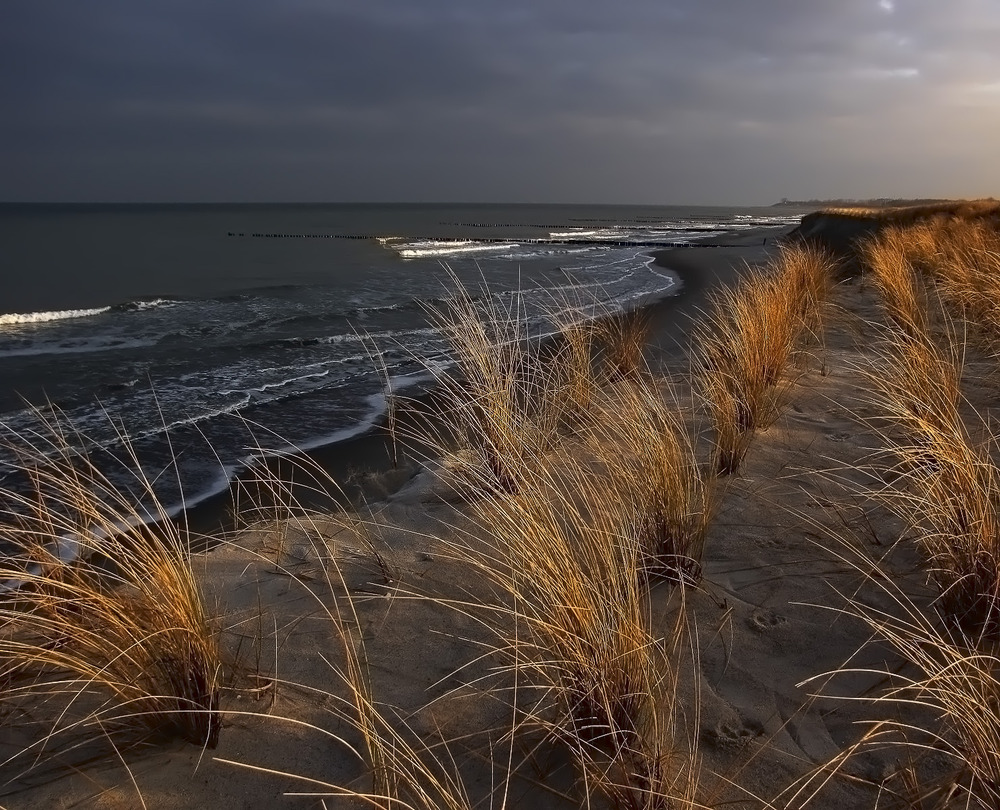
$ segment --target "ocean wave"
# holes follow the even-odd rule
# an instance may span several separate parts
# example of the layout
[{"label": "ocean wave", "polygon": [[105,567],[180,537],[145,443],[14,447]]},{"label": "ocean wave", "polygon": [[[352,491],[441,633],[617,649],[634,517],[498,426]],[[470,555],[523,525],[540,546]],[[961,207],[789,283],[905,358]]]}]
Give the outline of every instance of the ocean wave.
[{"label": "ocean wave", "polygon": [[185,303],[179,300],[166,298],[151,298],[134,300],[112,305],[98,307],[34,312],[0,314],[0,327],[48,323],[92,317],[112,312],[128,312],[143,311],[160,308],[176,306]]},{"label": "ocean wave", "polygon": [[549,232],[549,238],[555,239],[564,238],[579,238],[598,235],[599,231],[595,230],[582,230],[559,232]]},{"label": "ocean wave", "polygon": [[156,345],[160,341],[149,339],[125,339],[115,336],[96,336],[80,340],[52,341],[43,341],[24,346],[9,348],[0,348],[0,358],[52,355],[69,354],[82,354],[143,348]]},{"label": "ocean wave", "polygon": [[[533,259],[542,259],[580,254],[605,249],[605,245],[597,243],[589,246],[572,248],[555,245],[546,249],[523,250],[501,254],[492,258],[511,261],[525,261]],[[538,248],[538,245],[532,245],[531,248]]]},{"label": "ocean wave", "polygon": [[330,376],[330,368],[324,370],[282,379],[275,382],[265,383],[259,386],[241,389],[225,390],[218,391],[222,395],[244,394],[252,397],[270,391],[290,387],[308,380],[321,379]]},{"label": "ocean wave", "polygon": [[33,324],[90,317],[106,313],[112,309],[107,306],[98,308],[32,312],[26,313],[18,313],[0,314],[0,327],[15,325]]},{"label": "ocean wave", "polygon": [[437,256],[461,255],[470,253],[503,250],[509,250],[521,246],[515,242],[507,242],[493,243],[468,240],[454,241],[449,240],[406,243],[392,246],[402,258],[415,258]]},{"label": "ocean wave", "polygon": [[119,312],[147,311],[153,309],[174,307],[186,302],[174,299],[158,298],[152,298],[150,299],[141,299],[122,303],[110,308],[114,311]]},{"label": "ocean wave", "polygon": [[[380,313],[395,312],[414,312],[423,313],[443,307],[454,301],[458,290],[449,295],[415,297],[405,300],[390,304],[374,305],[359,305],[346,314],[348,318],[355,317],[366,318]],[[474,303],[482,300],[485,295],[481,292],[476,292],[475,287],[471,288],[466,287],[463,293]],[[523,254],[526,257],[548,255],[544,253]],[[507,259],[509,255],[502,255],[494,258]]]},{"label": "ocean wave", "polygon": [[350,314],[365,316],[378,313],[399,311],[413,307],[416,303],[416,298],[391,304],[379,305],[358,306],[353,309]]},{"label": "ocean wave", "polygon": [[403,338],[421,336],[431,336],[439,334],[438,330],[430,327],[424,328],[355,333],[332,335],[313,339],[317,345],[334,345],[351,342],[369,343],[380,339],[400,342]]},{"label": "ocean wave", "polygon": [[246,344],[242,347],[244,351],[254,351],[280,349],[294,349],[324,346],[336,346],[344,344],[370,344],[379,340],[402,343],[408,338],[419,336],[432,336],[438,334],[437,330],[429,327],[424,328],[391,330],[369,332],[365,331],[340,333],[329,335],[278,338]]},{"label": "ocean wave", "polygon": [[733,218],[734,222],[731,227],[741,228],[762,227],[782,227],[786,226],[797,225],[801,219],[801,215],[735,215]]}]

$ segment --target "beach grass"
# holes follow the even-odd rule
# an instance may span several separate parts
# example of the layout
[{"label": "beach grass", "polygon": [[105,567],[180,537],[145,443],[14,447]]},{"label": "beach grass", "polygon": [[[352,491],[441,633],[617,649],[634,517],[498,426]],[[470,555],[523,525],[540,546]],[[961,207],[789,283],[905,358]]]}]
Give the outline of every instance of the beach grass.
[{"label": "beach grass", "polygon": [[[509,758],[498,763],[501,782],[493,795],[505,795],[504,783],[523,763],[511,759],[516,740],[541,735],[569,752],[578,769],[580,794],[588,802],[602,795],[612,808],[668,808],[693,806],[698,783],[696,703],[685,702],[692,677],[683,678],[682,666],[693,666],[686,623],[685,600],[686,580],[676,583],[671,632],[666,640],[653,635],[644,549],[635,524],[635,504],[610,485],[597,460],[580,461],[590,438],[577,437],[568,455],[557,451],[531,465],[517,493],[495,488],[482,494],[474,506],[471,526],[455,526],[457,539],[446,543],[450,555],[467,571],[463,579],[474,584],[475,599],[457,599],[407,590],[401,598],[423,600],[473,618],[493,639],[484,655],[494,662],[487,677],[475,687],[497,701],[509,700],[509,726],[500,733]],[[322,575],[298,582],[317,601],[319,612],[331,622],[342,647],[326,658],[334,685],[322,695],[336,721],[353,730],[355,741],[343,740],[370,773],[371,787],[301,779],[311,795],[359,799],[378,807],[463,808],[473,807],[465,777],[467,762],[455,754],[448,739],[429,744],[396,712],[380,705],[374,693],[358,607],[341,567],[342,554],[329,538],[330,515],[314,515],[294,504],[294,491],[281,480],[266,481],[269,467],[261,467],[256,490],[271,488],[270,502],[284,502],[292,533],[308,537],[325,563]],[[352,533],[365,533],[368,521],[346,516]],[[305,478],[322,478],[324,470],[305,461]],[[296,774],[238,762],[231,762],[288,778]]]},{"label": "beach grass", "polygon": [[628,505],[631,511],[625,525],[635,537],[642,554],[640,564],[647,575],[695,584],[701,579],[701,560],[706,534],[713,515],[717,492],[713,471],[699,458],[693,405],[684,408],[670,382],[656,379],[648,373],[619,380],[604,393],[587,436],[589,450],[601,466],[608,500]]},{"label": "beach grass", "polygon": [[683,652],[683,608],[666,642],[652,635],[648,597],[651,577],[674,582],[680,606],[686,589],[700,580],[700,556],[711,509],[711,484],[696,456],[688,418],[648,371],[643,354],[648,321],[642,316],[623,315],[600,318],[584,303],[555,301],[548,318],[556,327],[552,340],[541,348],[530,341],[522,305],[510,300],[500,312],[486,290],[475,297],[459,288],[451,301],[432,316],[451,340],[459,373],[444,383],[447,394],[435,403],[434,433],[420,437],[420,443],[440,447],[439,436],[462,436],[461,451],[477,459],[477,469],[460,473],[456,486],[478,490],[473,529],[451,552],[504,599],[486,610],[481,621],[492,629],[503,670],[534,692],[543,692],[527,720],[572,752],[583,781],[618,807],[666,807],[693,800],[699,778],[690,716],[682,723],[679,695],[678,651]]},{"label": "beach grass", "polygon": [[594,300],[573,300],[571,292],[549,300],[539,322],[545,334],[532,334],[523,294],[495,297],[485,285],[472,291],[452,279],[453,287],[445,301],[429,310],[430,321],[447,337],[455,367],[448,371],[430,367],[439,388],[431,404],[410,403],[422,416],[404,441],[430,449],[432,455],[447,458],[459,487],[472,491],[500,490],[515,493],[544,457],[568,437],[588,431],[605,392],[649,372],[643,354],[648,332],[648,316],[642,313],[604,311]]},{"label": "beach grass", "polygon": [[862,260],[872,275],[880,295],[886,318],[896,328],[909,337],[916,338],[927,335],[929,312],[928,292],[921,275],[916,272],[912,263],[911,236],[907,229],[891,225],[862,243],[860,249]]},{"label": "beach grass", "polygon": [[983,220],[954,219],[950,220],[938,219],[908,228],[906,238],[915,268],[935,289],[952,317],[968,324],[969,336],[975,338],[995,356],[1000,348],[1000,238],[1000,232],[996,224]]},{"label": "beach grass", "polygon": [[869,378],[893,430],[886,430],[887,443],[898,460],[895,468],[900,475],[893,489],[884,492],[888,505],[911,525],[927,560],[928,568],[940,591],[939,610],[970,633],[997,634],[1000,591],[1000,475],[992,459],[993,438],[974,440],[960,413],[960,366],[955,357],[945,355],[927,340],[916,340],[898,333],[885,352],[885,359]]},{"label": "beach grass", "polygon": [[[906,665],[889,668],[859,667],[850,661],[838,670],[817,675],[800,686],[820,686],[823,696],[844,700],[858,700],[853,694],[836,693],[837,683],[846,678],[876,679],[878,686],[868,696],[873,710],[859,737],[805,781],[792,796],[788,806],[806,806],[836,772],[867,752],[891,752],[898,765],[880,784],[880,795],[893,807],[924,808],[993,808],[1000,802],[1000,663],[993,646],[983,647],[981,640],[968,635],[960,628],[942,623],[894,579],[872,574],[882,567],[852,544],[843,551],[843,560],[857,569],[865,583],[866,595],[843,594],[843,607],[823,606],[846,619],[862,623],[872,634],[865,647],[889,646]],[[885,597],[875,603],[872,593]],[[850,658],[864,654],[864,648]]]},{"label": "beach grass", "polygon": [[30,491],[4,492],[1,535],[11,548],[0,564],[0,704],[22,720],[25,744],[18,754],[30,760],[64,744],[63,738],[101,738],[139,729],[182,738],[198,746],[215,747],[220,733],[219,690],[222,663],[213,619],[201,596],[191,561],[192,539],[183,522],[172,519],[153,495],[152,481],[141,472],[125,442],[124,462],[147,506],[141,507],[97,469],[58,413],[38,411],[38,429],[31,435],[4,438],[20,458],[18,473],[31,483]]},{"label": "beach grass", "polygon": [[544,466],[522,493],[481,503],[481,528],[474,536],[488,532],[495,542],[483,548],[477,541],[457,550],[479,574],[508,596],[507,609],[492,611],[499,640],[497,648],[522,680],[548,695],[532,718],[554,738],[568,747],[578,763],[583,780],[611,798],[615,807],[669,807],[675,800],[691,801],[697,787],[698,769],[688,713],[697,707],[683,707],[679,697],[678,650],[684,651],[683,593],[688,584],[682,581],[677,591],[678,617],[670,637],[665,640],[653,636],[644,570],[647,564],[631,501],[621,499],[605,477],[564,457],[558,465]]},{"label": "beach grass", "polygon": [[648,371],[643,353],[649,338],[651,327],[651,317],[649,309],[641,308],[606,316],[598,320],[597,325],[599,333],[597,342],[600,348],[600,359],[605,365],[605,374],[609,380],[632,378]]},{"label": "beach grass", "polygon": [[970,349],[968,335],[987,326],[990,303],[976,304],[982,290],[990,290],[991,246],[999,241],[996,229],[989,232],[982,221],[960,220],[887,227],[877,237],[868,241],[863,252],[876,279],[889,326],[883,331],[882,358],[868,376],[879,407],[889,423],[884,438],[896,457],[901,480],[888,497],[889,506],[910,522],[927,559],[928,568],[940,591],[939,609],[968,632],[995,635],[1000,594],[1000,492],[995,457],[996,441],[986,420],[977,414],[976,434],[971,433],[961,411],[967,410],[962,391],[963,364]]},{"label": "beach grass", "polygon": [[737,287],[724,289],[714,297],[710,313],[696,330],[695,347],[698,381],[714,425],[718,473],[724,475],[735,473],[739,468],[757,431],[769,425],[778,415],[789,380],[786,374],[805,334],[819,335],[822,327],[822,308],[832,281],[832,259],[823,252],[804,243],[785,246],[778,257],[765,268],[750,268]]},{"label": "beach grass", "polygon": [[[416,439],[436,452],[457,461],[454,468],[470,489],[517,491],[533,460],[554,444],[559,427],[559,416],[548,403],[552,379],[532,352],[533,345],[518,294],[501,299],[491,295],[485,286],[474,294],[452,278],[453,288],[445,302],[428,310],[430,322],[447,338],[456,367],[452,373],[433,369],[439,391],[432,409],[421,422]],[[461,454],[456,456],[456,440]]]},{"label": "beach grass", "polygon": [[[863,752],[893,751],[900,764],[879,789],[895,806],[992,808],[1000,802],[1000,722],[996,710],[1000,696],[1000,661],[996,656],[1000,586],[1000,500],[997,439],[988,413],[978,412],[963,396],[963,365],[975,348],[967,336],[989,326],[988,301],[976,304],[977,286],[989,291],[997,226],[981,220],[982,207],[966,215],[900,225],[891,220],[861,251],[876,278],[885,322],[878,326],[879,350],[874,364],[864,376],[885,450],[870,472],[871,493],[899,518],[903,538],[915,539],[934,592],[926,600],[913,598],[914,585],[882,574],[883,564],[859,550],[866,544],[854,542],[842,557],[862,575],[863,587],[844,596],[843,616],[861,622],[872,635],[867,645],[839,670],[811,679],[808,683],[836,683],[838,677],[882,676],[879,687],[870,694],[872,718],[857,741],[845,747],[815,778],[819,784]],[[852,662],[867,649],[876,649],[875,659],[885,659],[880,644],[891,648],[903,664],[860,668]],[[799,791],[791,803],[800,803],[807,794]]]}]

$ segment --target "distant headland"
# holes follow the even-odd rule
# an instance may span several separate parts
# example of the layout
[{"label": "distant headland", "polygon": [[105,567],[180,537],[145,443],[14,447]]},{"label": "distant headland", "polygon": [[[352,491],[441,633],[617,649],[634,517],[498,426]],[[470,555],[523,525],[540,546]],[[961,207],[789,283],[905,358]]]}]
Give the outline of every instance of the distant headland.
[{"label": "distant headland", "polygon": [[856,207],[874,208],[891,207],[907,207],[928,205],[948,202],[951,200],[940,198],[921,198],[917,199],[901,198],[844,199],[826,199],[792,200],[784,198],[770,207],[794,207],[798,208],[807,207],[827,208]]}]

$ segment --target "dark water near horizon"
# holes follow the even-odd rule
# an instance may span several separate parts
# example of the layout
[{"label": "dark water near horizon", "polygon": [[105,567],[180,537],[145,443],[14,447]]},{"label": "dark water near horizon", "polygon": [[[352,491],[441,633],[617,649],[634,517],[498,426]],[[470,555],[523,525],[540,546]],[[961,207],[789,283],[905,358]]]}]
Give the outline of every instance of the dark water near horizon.
[{"label": "dark water near horizon", "polygon": [[[553,300],[594,302],[603,311],[634,307],[677,291],[676,278],[652,264],[648,254],[660,243],[684,243],[753,227],[787,228],[801,215],[786,209],[629,206],[482,205],[0,205],[3,280],[0,289],[0,425],[9,440],[29,440],[39,427],[38,406],[53,407],[90,450],[107,451],[106,469],[126,487],[135,485],[114,459],[130,444],[164,504],[179,509],[222,490],[254,453],[312,448],[366,431],[383,414],[385,383],[371,355],[380,351],[395,389],[427,379],[426,369],[448,366],[447,347],[427,322],[424,306],[444,298],[452,286],[443,263],[477,295],[507,296],[519,289],[536,333],[547,328],[542,312]],[[0,445],[0,489],[18,487],[17,454]]]}]

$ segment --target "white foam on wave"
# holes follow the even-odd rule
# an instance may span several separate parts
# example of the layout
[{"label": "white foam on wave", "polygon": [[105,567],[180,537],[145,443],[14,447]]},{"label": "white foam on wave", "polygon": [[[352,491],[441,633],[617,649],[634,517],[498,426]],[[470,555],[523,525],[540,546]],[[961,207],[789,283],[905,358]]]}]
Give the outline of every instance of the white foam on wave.
[{"label": "white foam on wave", "polygon": [[335,345],[352,342],[366,343],[376,339],[392,339],[398,342],[409,336],[422,336],[438,334],[437,330],[429,327],[423,328],[394,331],[351,333],[332,335],[317,339],[318,344]]},{"label": "white foam on wave", "polygon": [[646,229],[626,229],[619,227],[613,228],[605,228],[597,230],[588,236],[598,242],[609,240],[640,239],[644,237]]},{"label": "white foam on wave", "polygon": [[[368,409],[365,415],[350,426],[322,435],[294,443],[289,442],[282,447],[263,449],[248,455],[241,459],[239,468],[250,468],[271,458],[282,458],[307,452],[339,443],[364,434],[373,428],[387,412],[389,396],[398,396],[401,391],[419,384],[433,382],[435,378],[431,370],[410,374],[393,376],[389,379],[383,391],[368,395],[365,399]],[[229,480],[236,475],[239,470],[234,470]]]},{"label": "white foam on wave", "polygon": [[7,326],[43,323],[89,317],[102,314],[110,311],[111,307],[99,307],[101,308],[78,309],[55,311],[45,311],[37,312],[0,314],[0,327]]},{"label": "white foam on wave", "polygon": [[[262,394],[268,391],[291,387],[297,383],[329,377],[331,371],[328,367],[323,370],[303,374],[256,386],[238,389],[226,389],[218,391],[221,395],[252,394]],[[259,404],[265,400],[258,400],[254,403]]]},{"label": "white foam on wave", "polygon": [[649,273],[662,279],[670,283],[664,288],[655,292],[664,292],[681,283],[676,276],[668,275],[658,271],[653,260],[652,260],[647,264],[646,268]]},{"label": "white foam on wave", "polygon": [[91,317],[114,311],[145,311],[154,309],[175,307],[185,302],[177,300],[162,298],[130,301],[114,306],[106,306],[90,308],[0,314],[0,327],[26,325],[47,323]]},{"label": "white foam on wave", "polygon": [[[364,434],[372,429],[387,412],[389,396],[396,396],[405,389],[419,384],[433,382],[435,377],[431,370],[390,377],[382,392],[370,394],[365,399],[369,410],[353,424],[333,432],[294,443],[290,442],[276,448],[261,448],[241,458],[238,463],[224,465],[217,476],[210,485],[204,488],[194,497],[185,497],[183,502],[164,511],[172,517],[226,491],[240,473],[270,459],[283,458],[304,453],[345,441]],[[272,438],[281,439],[275,433]]]},{"label": "white foam on wave", "polygon": [[505,250],[521,247],[517,242],[503,243],[488,243],[467,240],[463,241],[436,241],[411,243],[401,246],[392,245],[403,258],[415,258],[435,256],[461,255],[470,253]]},{"label": "white foam on wave", "polygon": [[[136,442],[149,438],[167,434],[176,429],[194,425],[223,416],[235,414],[252,403],[251,395],[245,394],[236,401],[192,415],[178,418],[168,422],[163,422],[154,427],[138,430],[131,433],[127,437],[129,442]],[[122,444],[122,437],[117,436],[109,441],[101,442],[96,445],[106,450]]]},{"label": "white foam on wave", "polygon": [[161,308],[169,308],[181,305],[184,302],[172,299],[157,298],[148,300],[140,300],[129,302],[123,306],[123,308],[138,311],[143,311]]},{"label": "white foam on wave", "polygon": [[735,215],[732,223],[725,223],[718,226],[730,230],[740,230],[758,227],[782,227],[794,225],[798,225],[801,220],[801,215]]}]

